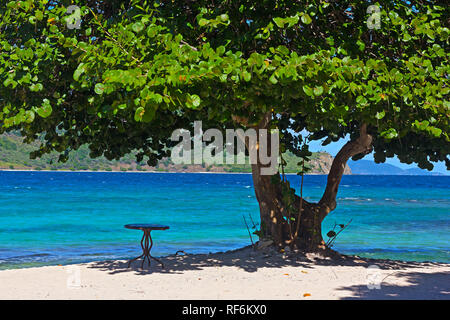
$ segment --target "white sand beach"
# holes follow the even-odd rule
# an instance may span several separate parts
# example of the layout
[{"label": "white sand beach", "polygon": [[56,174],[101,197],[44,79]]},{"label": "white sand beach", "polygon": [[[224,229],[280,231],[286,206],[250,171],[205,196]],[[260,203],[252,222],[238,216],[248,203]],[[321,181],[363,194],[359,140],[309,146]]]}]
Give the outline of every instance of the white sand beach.
[{"label": "white sand beach", "polygon": [[129,270],[126,261],[104,261],[73,265],[4,270],[0,272],[0,299],[191,299],[292,299],[296,300],[309,299],[450,299],[450,264],[427,262],[423,263],[386,260],[374,260],[352,257],[339,261],[279,253],[272,250],[255,251],[248,247],[240,250],[206,255],[167,256],[161,259],[165,264],[164,270],[153,261],[150,268],[146,265],[140,270],[140,262],[135,262]]}]

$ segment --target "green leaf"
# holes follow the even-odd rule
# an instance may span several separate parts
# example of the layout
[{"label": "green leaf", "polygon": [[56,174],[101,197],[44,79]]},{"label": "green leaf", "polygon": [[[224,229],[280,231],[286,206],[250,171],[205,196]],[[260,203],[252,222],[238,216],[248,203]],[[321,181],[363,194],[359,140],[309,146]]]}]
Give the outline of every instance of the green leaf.
[{"label": "green leaf", "polygon": [[363,96],[358,96],[356,100],[357,103],[360,104],[365,104],[367,103],[367,99]]},{"label": "green leaf", "polygon": [[308,96],[313,97],[314,95],[313,89],[309,87],[306,85],[304,85],[303,88],[303,90]]},{"label": "green leaf", "polygon": [[317,86],[319,87],[315,87],[314,89],[314,93],[317,97],[318,96],[322,95],[323,91],[324,91],[322,86]]},{"label": "green leaf", "polygon": [[275,74],[271,74],[273,75],[269,78],[269,81],[273,84],[277,84],[278,82],[277,78],[276,78]]},{"label": "green leaf", "polygon": [[225,46],[219,46],[216,51],[217,51],[217,54],[221,56],[225,53],[226,49]]},{"label": "green leaf", "polygon": [[199,96],[197,95],[192,95],[191,98],[193,106],[196,107],[200,106],[201,100]]},{"label": "green leaf", "polygon": [[35,15],[36,19],[40,21],[42,20],[44,16],[42,11],[38,10],[39,11],[36,11]]},{"label": "green leaf", "polygon": [[195,109],[199,107],[200,106],[201,100],[199,96],[197,95],[189,95],[188,99],[186,104],[188,108],[193,109]]},{"label": "green leaf", "polygon": [[386,139],[390,140],[397,137],[398,135],[397,131],[393,128],[391,128],[381,133],[381,136],[385,137]]},{"label": "green leaf", "polygon": [[356,43],[358,46],[360,51],[364,51],[365,47],[365,43],[360,40],[359,39]]},{"label": "green leaf", "polygon": [[43,99],[43,103],[41,107],[36,109],[36,111],[40,117],[45,118],[46,118],[51,115],[52,111],[52,107],[49,100],[47,99]]},{"label": "green leaf", "polygon": [[284,26],[285,20],[282,18],[278,17],[273,19],[275,23],[279,28],[283,28]]},{"label": "green leaf", "polygon": [[385,112],[384,110],[380,112],[377,112],[375,116],[377,120],[378,119],[379,120],[384,118],[385,116]]},{"label": "green leaf", "polygon": [[416,120],[415,121],[414,125],[420,130],[426,130],[429,125],[429,121],[425,120],[421,122],[420,122]]},{"label": "green leaf", "polygon": [[301,16],[301,21],[305,24],[307,25],[311,23],[312,21],[311,17],[306,13]]},{"label": "green leaf", "polygon": [[132,26],[132,30],[137,33],[138,33],[144,29],[145,25],[141,22],[140,21],[135,23]]},{"label": "green leaf", "polygon": [[140,107],[136,109],[135,115],[134,117],[135,121],[140,122],[141,122],[145,113],[145,111],[144,107]]},{"label": "green leaf", "polygon": [[244,80],[247,82],[251,81],[251,74],[249,72],[245,71],[244,71],[242,75],[243,75]]},{"label": "green leaf", "polygon": [[97,83],[95,86],[95,90],[94,88],[95,93],[99,94],[97,95],[102,95],[105,89],[105,87],[103,83]]},{"label": "green leaf", "polygon": [[223,22],[225,22],[229,20],[229,16],[227,14],[224,14],[220,15],[220,20]]},{"label": "green leaf", "polygon": [[34,121],[35,117],[35,113],[31,110],[27,110],[25,113],[24,117],[24,121],[27,123],[30,123]]},{"label": "green leaf", "polygon": [[405,33],[403,36],[403,41],[406,42],[410,41],[412,38],[408,33]]},{"label": "green leaf", "polygon": [[30,91],[35,92],[42,91],[43,89],[43,85],[40,83],[36,83],[38,84],[33,84],[29,87]]},{"label": "green leaf", "polygon": [[200,19],[198,23],[200,24],[198,25],[202,27],[207,25],[208,23],[209,25],[209,21],[203,18],[201,19]]},{"label": "green leaf", "polygon": [[434,127],[430,127],[429,129],[433,136],[438,137],[440,137],[442,133],[442,130],[440,128]]},{"label": "green leaf", "polygon": [[78,81],[81,75],[85,72],[85,68],[84,63],[81,63],[74,72],[73,77],[75,81]]}]

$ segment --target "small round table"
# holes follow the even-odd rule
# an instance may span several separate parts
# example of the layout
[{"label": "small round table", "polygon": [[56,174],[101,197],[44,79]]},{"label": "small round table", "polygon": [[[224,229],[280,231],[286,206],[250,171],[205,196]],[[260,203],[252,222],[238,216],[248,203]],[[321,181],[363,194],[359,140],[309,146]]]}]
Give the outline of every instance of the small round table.
[{"label": "small round table", "polygon": [[[151,230],[165,230],[169,229],[169,226],[160,225],[156,224],[128,224],[123,227],[130,229],[143,230],[144,234],[141,240],[141,245],[143,252],[143,254],[129,261],[128,266],[130,268],[131,263],[139,258],[144,257],[141,266],[142,269],[146,258],[148,259],[148,263],[150,267],[150,257],[158,262],[164,267],[163,263],[158,259],[150,255],[150,251],[153,245],[153,241],[151,235]],[[149,244],[149,239],[150,241],[150,247]]]}]

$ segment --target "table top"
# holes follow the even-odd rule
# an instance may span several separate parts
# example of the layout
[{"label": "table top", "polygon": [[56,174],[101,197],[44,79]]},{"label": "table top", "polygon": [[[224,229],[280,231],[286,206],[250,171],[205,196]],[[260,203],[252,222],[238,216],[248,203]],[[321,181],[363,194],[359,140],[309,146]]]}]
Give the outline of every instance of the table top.
[{"label": "table top", "polygon": [[169,226],[162,225],[156,224],[128,224],[123,227],[130,229],[135,229],[142,230],[146,229],[151,230],[165,230],[169,229]]}]

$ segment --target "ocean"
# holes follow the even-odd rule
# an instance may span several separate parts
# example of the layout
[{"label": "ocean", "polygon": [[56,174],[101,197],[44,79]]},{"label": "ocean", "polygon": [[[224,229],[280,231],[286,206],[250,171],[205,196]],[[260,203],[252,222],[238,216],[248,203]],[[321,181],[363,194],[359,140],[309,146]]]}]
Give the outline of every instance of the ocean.
[{"label": "ocean", "polygon": [[[180,249],[188,253],[205,253],[231,250],[251,244],[244,218],[250,228],[259,222],[259,210],[253,189],[251,174],[241,174],[84,172],[4,172],[0,173],[0,269],[5,269],[86,262],[98,260],[127,259],[140,255],[142,231],[125,229],[123,225],[133,223],[152,223],[169,225],[169,230],[151,232],[155,243],[151,254],[158,256],[173,254]],[[350,175],[343,176],[338,195],[338,206],[325,220],[323,226],[323,239],[334,224],[350,224],[337,238],[333,248],[341,253],[358,255],[363,257],[396,259],[410,261],[423,261],[450,262],[450,176],[380,176]],[[304,180],[304,197],[310,201],[319,201],[326,182],[325,175],[307,175]],[[292,186],[300,187],[300,176],[288,175]],[[253,242],[258,240],[253,234]]]}]

